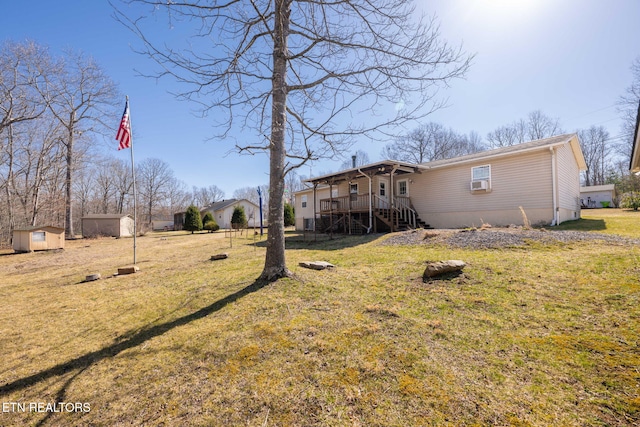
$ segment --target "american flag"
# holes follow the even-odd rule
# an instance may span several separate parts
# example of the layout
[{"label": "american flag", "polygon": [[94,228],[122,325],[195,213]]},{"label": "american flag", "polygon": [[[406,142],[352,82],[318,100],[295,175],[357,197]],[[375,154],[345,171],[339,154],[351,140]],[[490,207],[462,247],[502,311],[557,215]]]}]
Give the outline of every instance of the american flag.
[{"label": "american flag", "polygon": [[129,108],[129,104],[127,99],[125,108],[120,124],[117,134],[115,139],[119,141],[119,145],[118,150],[129,148],[131,147],[131,128]]}]

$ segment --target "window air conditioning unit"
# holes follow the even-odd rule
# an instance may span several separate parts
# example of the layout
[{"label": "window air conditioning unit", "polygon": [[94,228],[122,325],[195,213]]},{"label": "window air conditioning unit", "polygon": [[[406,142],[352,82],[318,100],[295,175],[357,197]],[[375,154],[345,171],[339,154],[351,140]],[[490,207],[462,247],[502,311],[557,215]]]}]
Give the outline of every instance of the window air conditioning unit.
[{"label": "window air conditioning unit", "polygon": [[475,181],[471,181],[470,185],[471,189],[471,191],[488,190],[489,186],[488,180],[479,180]]}]

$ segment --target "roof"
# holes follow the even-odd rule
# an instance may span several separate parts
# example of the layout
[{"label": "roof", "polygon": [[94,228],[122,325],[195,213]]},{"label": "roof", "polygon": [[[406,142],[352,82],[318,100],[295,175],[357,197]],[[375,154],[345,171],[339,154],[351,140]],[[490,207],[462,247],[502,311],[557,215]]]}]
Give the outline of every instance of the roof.
[{"label": "roof", "polygon": [[[347,169],[342,171],[311,178],[304,181],[317,185],[322,184],[335,184],[342,181],[353,179],[363,173],[373,175],[387,173],[394,168],[400,173],[410,173],[425,170],[456,165],[465,163],[492,159],[546,149],[562,145],[569,144],[576,158],[580,170],[586,170],[587,168],[577,135],[575,133],[561,135],[496,149],[484,151],[463,156],[424,163],[418,165],[410,163],[392,160],[385,160],[355,168]],[[308,191],[308,188],[300,191]]]},{"label": "roof", "polygon": [[613,184],[609,184],[605,185],[583,186],[580,187],[580,192],[583,193],[589,192],[606,191],[615,191],[615,185]]},{"label": "roof", "polygon": [[631,156],[629,170],[632,172],[640,172],[640,102],[639,100],[638,113],[636,119],[636,124],[635,129],[633,146]]},{"label": "roof", "polygon": [[132,218],[131,215],[127,214],[89,214],[84,216],[80,219],[120,219],[125,217],[129,217]]},{"label": "roof", "polygon": [[576,134],[565,134],[552,137],[495,149],[480,152],[454,158],[434,161],[421,164],[425,168],[430,169],[475,161],[486,160],[501,157],[525,153],[526,152],[535,151],[569,143],[577,159],[580,170],[586,170],[587,168]]},{"label": "roof", "polygon": [[230,206],[236,205],[243,201],[244,201],[253,205],[258,206],[254,203],[246,199],[227,199],[229,200],[224,200],[216,202],[202,209],[205,210],[215,212],[215,211],[222,210]]},{"label": "roof", "polygon": [[53,226],[28,226],[30,227],[26,227],[18,229],[14,229],[13,231],[32,231],[48,229],[52,229],[60,232],[64,232],[65,230],[64,228]]},{"label": "roof", "polygon": [[419,172],[419,165],[393,160],[385,160],[366,165],[316,177],[305,180],[305,182],[308,182],[316,184],[326,184],[330,183],[334,184],[338,182],[351,179],[357,176],[362,176],[362,172],[369,175],[374,175],[383,173],[387,173],[394,168],[401,173],[410,173]]}]

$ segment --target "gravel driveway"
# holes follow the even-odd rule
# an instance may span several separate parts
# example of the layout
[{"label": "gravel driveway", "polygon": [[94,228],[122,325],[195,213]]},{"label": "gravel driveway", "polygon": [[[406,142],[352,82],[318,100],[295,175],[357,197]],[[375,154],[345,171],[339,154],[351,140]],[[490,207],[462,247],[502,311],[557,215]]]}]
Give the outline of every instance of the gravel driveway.
[{"label": "gravel driveway", "polygon": [[515,247],[526,247],[533,241],[549,244],[558,243],[565,243],[585,241],[599,241],[611,245],[640,245],[640,240],[626,238],[617,235],[575,231],[554,231],[543,229],[525,229],[521,227],[511,227],[509,228],[495,228],[452,230],[413,230],[405,232],[396,233],[383,241],[381,245],[425,245],[442,244],[455,248],[482,249],[491,249]]}]

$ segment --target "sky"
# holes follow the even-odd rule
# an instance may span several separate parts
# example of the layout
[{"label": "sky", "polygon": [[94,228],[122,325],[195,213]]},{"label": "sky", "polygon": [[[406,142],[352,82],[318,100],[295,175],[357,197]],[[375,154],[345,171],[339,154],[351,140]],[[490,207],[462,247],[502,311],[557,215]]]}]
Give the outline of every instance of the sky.
[{"label": "sky", "polygon": [[[466,79],[454,81],[438,94],[449,104],[424,120],[438,122],[461,133],[476,132],[485,139],[488,132],[523,118],[536,109],[559,120],[564,130],[571,132],[593,126],[604,126],[614,140],[621,136],[621,121],[615,105],[632,81],[631,64],[640,54],[640,0],[417,0],[418,9],[435,16],[440,25],[440,35],[448,42],[475,56]],[[22,41],[28,38],[49,47],[54,55],[66,48],[80,50],[94,58],[117,84],[123,95],[129,95],[136,163],[146,158],[158,158],[168,163],[177,178],[183,181],[188,188],[215,185],[224,191],[228,199],[235,189],[268,184],[268,157],[262,153],[252,156],[233,153],[234,140],[211,139],[217,132],[212,117],[201,118],[195,105],[175,99],[171,92],[176,90],[176,83],[170,79],[149,79],[138,74],[154,70],[154,64],[133,50],[141,45],[137,37],[113,18],[113,11],[107,0],[36,0],[24,1],[0,0],[0,40]],[[350,152],[342,159],[319,161],[298,171],[303,175],[316,175],[321,172],[338,170],[341,163],[351,156]],[[365,150],[372,162],[379,160],[385,142],[358,139],[352,150]],[[102,142],[105,151],[114,156],[129,159],[128,150],[117,151],[117,142],[109,138]],[[167,38],[184,37],[183,31],[159,23],[156,35]],[[250,141],[254,137],[249,130],[235,129],[236,137]],[[114,137],[120,120],[119,116],[114,118]]]}]

